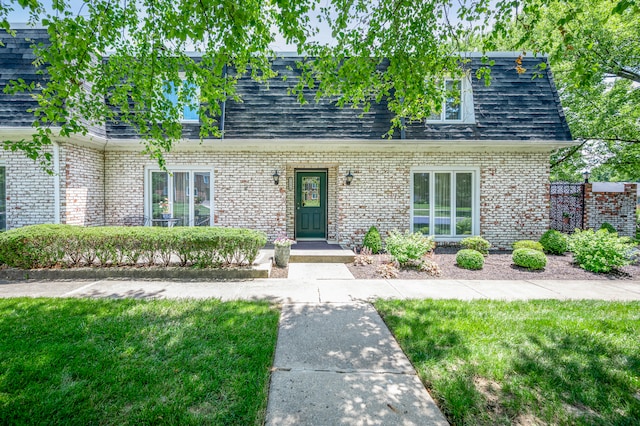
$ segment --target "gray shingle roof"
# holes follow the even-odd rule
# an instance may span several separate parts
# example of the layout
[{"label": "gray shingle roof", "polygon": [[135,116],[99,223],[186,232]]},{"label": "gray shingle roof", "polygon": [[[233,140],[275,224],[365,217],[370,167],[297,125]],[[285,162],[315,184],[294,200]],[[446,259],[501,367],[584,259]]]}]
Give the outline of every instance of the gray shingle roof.
[{"label": "gray shingle roof", "polygon": [[[528,140],[565,141],[572,139],[561,107],[550,69],[539,72],[542,77],[532,79],[533,71],[542,58],[525,58],[522,65],[529,70],[521,75],[516,72],[513,54],[491,58],[496,61],[491,71],[492,79],[490,86],[472,76],[475,123],[408,123],[405,134],[407,139],[422,140]],[[294,86],[299,73],[295,68],[295,61],[300,58],[286,57],[274,59],[273,68],[282,76],[287,76],[286,82],[279,77],[270,81],[268,88],[253,81],[248,77],[242,78],[238,84],[238,92],[244,102],[228,101],[226,105],[224,137],[228,139],[351,139],[378,140],[389,130],[392,116],[385,103],[373,104],[368,114],[353,108],[340,109],[330,100],[313,101],[313,93],[305,92],[309,103],[300,106],[295,97],[287,94],[287,89]],[[7,46],[0,48],[0,90],[4,88],[8,80],[20,77],[27,81],[42,80],[36,73],[28,39],[46,42],[47,35],[44,29],[22,29],[15,38],[0,31],[0,38]],[[29,127],[33,119],[27,110],[36,104],[29,95],[10,96],[0,92],[0,126]],[[92,127],[90,133],[115,139],[139,137],[131,127],[116,123],[107,123],[106,128]],[[185,124],[184,138],[198,138],[199,128],[198,124]],[[480,65],[480,58],[472,58],[470,64],[471,76]],[[400,138],[400,131],[395,131],[394,138]]]}]

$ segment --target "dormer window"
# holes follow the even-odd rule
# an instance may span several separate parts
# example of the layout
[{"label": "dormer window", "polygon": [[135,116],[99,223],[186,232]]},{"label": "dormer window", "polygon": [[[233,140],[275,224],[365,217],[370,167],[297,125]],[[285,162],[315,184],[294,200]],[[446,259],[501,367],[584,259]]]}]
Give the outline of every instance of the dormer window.
[{"label": "dormer window", "polygon": [[441,111],[433,114],[426,120],[426,123],[443,123],[454,122],[471,123],[475,121],[473,105],[473,98],[470,80],[468,76],[460,79],[444,79],[442,106]]},{"label": "dormer window", "polygon": [[170,101],[174,107],[178,105],[178,98],[182,93],[186,93],[188,97],[188,101],[179,112],[181,113],[179,118],[181,122],[199,122],[198,108],[199,104],[199,87],[184,80],[182,82],[182,87],[177,91],[173,82],[169,82],[167,90],[165,92],[166,99]]}]

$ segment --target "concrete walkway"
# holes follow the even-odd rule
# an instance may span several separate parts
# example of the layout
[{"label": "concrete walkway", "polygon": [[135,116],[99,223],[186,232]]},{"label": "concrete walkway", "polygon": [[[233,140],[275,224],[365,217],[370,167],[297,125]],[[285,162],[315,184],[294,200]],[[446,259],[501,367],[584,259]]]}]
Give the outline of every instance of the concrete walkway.
[{"label": "concrete walkway", "polygon": [[107,279],[94,281],[59,280],[55,281],[0,281],[0,297],[74,297],[149,298],[218,298],[222,300],[266,300],[279,303],[347,303],[385,298],[408,299],[412,298],[455,299],[465,300],[480,299],[518,300],[537,299],[561,299],[640,300],[640,281],[614,280],[555,281],[547,280],[358,280],[351,278],[316,279],[309,271],[298,279],[261,279],[242,281],[208,282],[196,281],[174,281]]},{"label": "concrete walkway", "polygon": [[447,425],[448,423],[419,379],[414,369],[378,314],[369,303],[346,304],[288,304],[283,306],[273,370],[271,378],[266,424],[271,426],[288,425]]}]

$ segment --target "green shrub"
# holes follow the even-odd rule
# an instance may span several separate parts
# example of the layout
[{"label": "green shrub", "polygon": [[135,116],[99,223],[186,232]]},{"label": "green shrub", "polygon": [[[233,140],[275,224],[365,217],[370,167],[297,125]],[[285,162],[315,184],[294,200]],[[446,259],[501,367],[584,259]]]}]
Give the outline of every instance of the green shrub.
[{"label": "green shrub", "polygon": [[554,229],[550,229],[544,233],[540,239],[540,243],[541,243],[546,253],[557,255],[562,255],[569,250],[568,239],[566,235]]},{"label": "green shrub", "polygon": [[600,227],[599,229],[608,231],[610,233],[617,233],[617,231],[615,227],[609,223],[607,222],[603,222]]},{"label": "green shrub", "polygon": [[403,266],[413,260],[419,260],[434,249],[435,245],[433,237],[429,237],[417,232],[411,234],[408,230],[403,234],[396,231],[392,231],[385,241],[386,250],[390,254],[397,260],[399,264]]},{"label": "green shrub", "polygon": [[472,270],[478,270],[483,268],[484,262],[484,258],[483,254],[475,250],[467,249],[462,249],[457,252],[456,257],[456,263],[462,268]]},{"label": "green shrub", "polygon": [[628,237],[620,237],[615,233],[611,233],[603,229],[596,231],[591,229],[583,231],[577,230],[569,239],[570,249],[573,253],[575,262],[581,267],[586,270],[594,272],[609,272],[614,269],[627,265],[631,262],[630,258],[634,245]]},{"label": "green shrub", "polygon": [[541,251],[536,250],[528,248],[520,248],[513,251],[512,257],[513,263],[519,266],[526,268],[530,270],[539,270],[543,269],[546,265],[547,261],[545,254]]},{"label": "green shrub", "polygon": [[378,230],[375,226],[371,226],[365,235],[363,241],[363,247],[370,249],[372,254],[378,254],[382,249],[382,240]]},{"label": "green shrub", "polygon": [[68,225],[37,225],[10,230],[0,235],[0,263],[24,269],[47,268],[55,266],[70,267],[99,265],[104,266],[127,265],[135,265],[142,262],[148,265],[169,265],[173,256],[178,256],[182,266],[218,267],[225,264],[252,264],[260,249],[266,242],[266,236],[263,232],[244,229],[197,227],[192,228],[186,227],[163,228],[157,227],[95,227],[87,228]]},{"label": "green shrub", "polygon": [[514,250],[522,248],[527,248],[543,252],[544,250],[543,245],[539,242],[531,240],[523,240],[515,242],[512,246]]},{"label": "green shrub", "polygon": [[477,251],[481,253],[485,256],[488,255],[488,251],[491,245],[488,241],[483,238],[479,236],[475,236],[471,237],[468,237],[461,240],[460,244],[463,248]]}]

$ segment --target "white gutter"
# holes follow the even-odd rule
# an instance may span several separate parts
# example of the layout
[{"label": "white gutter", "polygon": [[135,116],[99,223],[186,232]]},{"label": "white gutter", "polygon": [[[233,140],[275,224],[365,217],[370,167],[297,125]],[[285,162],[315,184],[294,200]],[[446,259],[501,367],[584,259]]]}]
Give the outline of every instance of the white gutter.
[{"label": "white gutter", "polygon": [[60,158],[59,145],[57,142],[53,142],[53,166],[54,178],[53,182],[54,186],[54,224],[61,224],[61,210],[60,201],[61,197],[60,190]]}]

